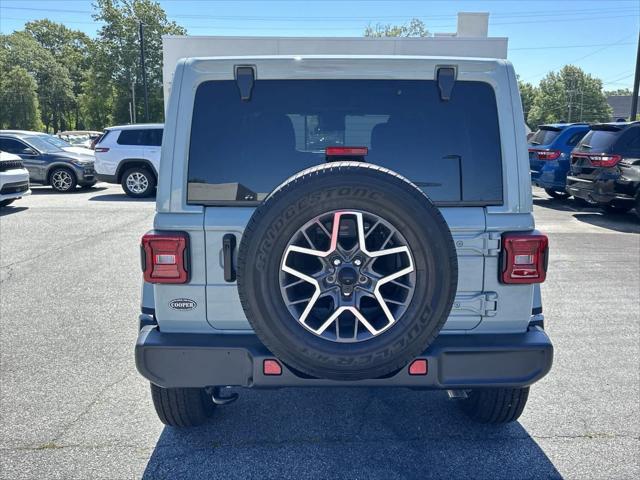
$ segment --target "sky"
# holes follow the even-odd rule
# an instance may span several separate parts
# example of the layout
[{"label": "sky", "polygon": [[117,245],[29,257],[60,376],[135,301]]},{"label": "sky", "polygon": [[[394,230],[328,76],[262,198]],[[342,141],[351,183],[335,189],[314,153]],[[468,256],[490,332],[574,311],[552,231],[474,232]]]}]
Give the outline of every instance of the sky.
[{"label": "sky", "polygon": [[[508,55],[521,79],[536,84],[550,71],[557,70],[566,64],[573,64],[604,81],[604,89],[632,88],[640,24],[640,0],[468,0],[464,1],[426,0],[277,0],[159,0],[169,18],[187,29],[188,35],[279,36],[361,36],[367,24],[385,23],[402,24],[414,17],[423,20],[430,32],[455,32],[457,11],[489,12],[489,35],[509,38]],[[7,34],[22,29],[27,21],[47,18],[95,37],[100,26],[92,18],[92,0],[0,0],[0,32]]]}]

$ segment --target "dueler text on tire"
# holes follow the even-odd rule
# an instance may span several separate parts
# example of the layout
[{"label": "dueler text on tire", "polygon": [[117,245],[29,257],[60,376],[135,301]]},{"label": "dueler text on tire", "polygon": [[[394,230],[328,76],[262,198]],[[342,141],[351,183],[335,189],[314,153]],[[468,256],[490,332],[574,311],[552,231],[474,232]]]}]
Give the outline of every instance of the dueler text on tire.
[{"label": "dueler text on tire", "polygon": [[376,378],[397,370],[425,350],[438,334],[450,312],[457,286],[457,257],[452,237],[444,218],[425,194],[401,175],[371,164],[356,162],[336,162],[308,169],[292,177],[275,189],[254,213],[245,230],[238,253],[238,291],[246,315],[259,338],[285,364],[314,377],[341,380]]}]

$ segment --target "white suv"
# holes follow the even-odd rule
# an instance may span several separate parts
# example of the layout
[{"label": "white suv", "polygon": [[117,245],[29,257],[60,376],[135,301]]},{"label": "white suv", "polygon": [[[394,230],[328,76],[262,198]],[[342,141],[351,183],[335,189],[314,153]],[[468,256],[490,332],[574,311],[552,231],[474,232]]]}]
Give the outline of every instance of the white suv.
[{"label": "white suv", "polygon": [[95,168],[98,180],[109,183],[120,184],[127,195],[134,197],[146,197],[154,194],[158,176],[163,130],[163,124],[136,124],[132,125],[108,127],[96,145],[95,152]]}]

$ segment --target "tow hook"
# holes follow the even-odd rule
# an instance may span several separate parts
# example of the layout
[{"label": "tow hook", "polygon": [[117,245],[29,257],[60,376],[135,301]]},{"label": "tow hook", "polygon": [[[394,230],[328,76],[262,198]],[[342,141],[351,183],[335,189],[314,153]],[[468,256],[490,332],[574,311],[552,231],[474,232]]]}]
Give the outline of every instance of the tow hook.
[{"label": "tow hook", "polygon": [[227,405],[232,403],[236,401],[239,397],[239,393],[232,393],[228,396],[222,396],[222,390],[229,387],[213,387],[211,391],[211,397],[214,404],[222,406],[223,405]]}]

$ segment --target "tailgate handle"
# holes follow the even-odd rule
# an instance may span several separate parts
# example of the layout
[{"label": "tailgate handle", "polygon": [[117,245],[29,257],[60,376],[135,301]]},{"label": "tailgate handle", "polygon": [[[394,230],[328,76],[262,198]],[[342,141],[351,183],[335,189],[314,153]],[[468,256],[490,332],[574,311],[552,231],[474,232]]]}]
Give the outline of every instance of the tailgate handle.
[{"label": "tailgate handle", "polygon": [[224,280],[227,282],[235,282],[236,278],[236,271],[235,266],[233,261],[236,245],[236,238],[234,234],[227,233],[223,237],[223,258]]}]

